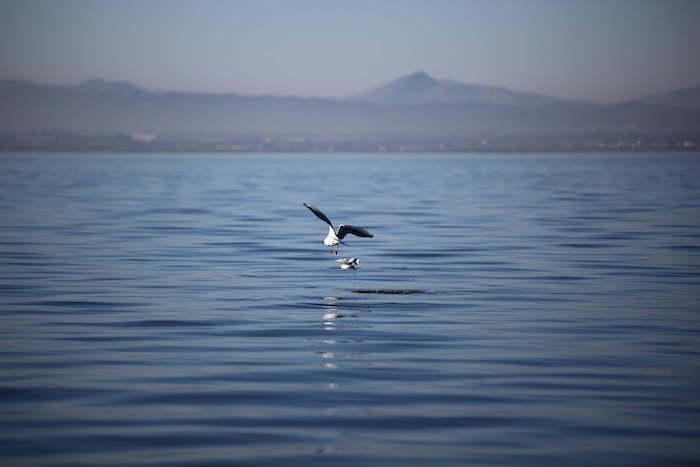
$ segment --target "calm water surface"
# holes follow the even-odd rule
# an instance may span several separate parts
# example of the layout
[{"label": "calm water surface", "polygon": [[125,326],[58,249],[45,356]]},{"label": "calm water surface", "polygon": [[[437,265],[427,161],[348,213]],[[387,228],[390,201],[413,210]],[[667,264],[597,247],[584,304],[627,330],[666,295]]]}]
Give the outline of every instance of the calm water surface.
[{"label": "calm water surface", "polygon": [[[0,157],[0,453],[3,465],[251,465],[691,465],[700,461],[700,158],[697,154],[591,155],[61,155],[5,154]],[[364,226],[376,235],[373,239],[349,238],[340,256],[358,256],[358,271],[343,271],[321,243],[328,228],[301,205],[313,203],[336,221]]]}]

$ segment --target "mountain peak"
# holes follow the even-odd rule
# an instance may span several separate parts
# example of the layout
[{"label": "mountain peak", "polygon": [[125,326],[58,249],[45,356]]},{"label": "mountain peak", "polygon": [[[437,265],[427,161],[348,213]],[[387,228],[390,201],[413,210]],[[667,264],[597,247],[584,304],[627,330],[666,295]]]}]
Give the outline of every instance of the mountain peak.
[{"label": "mountain peak", "polygon": [[356,97],[357,100],[369,101],[373,102],[389,104],[395,104],[416,103],[422,100],[440,86],[440,82],[429,75],[424,71],[418,71],[394,80],[384,85],[369,91]]},{"label": "mountain peak", "polygon": [[420,70],[400,78],[395,81],[399,81],[403,80],[418,83],[423,83],[433,85],[439,84],[439,81],[434,78],[424,71]]},{"label": "mountain peak", "polygon": [[532,106],[549,105],[560,101],[551,97],[528,93],[512,91],[505,88],[468,84],[447,80],[437,80],[422,70],[401,77],[388,83],[368,91],[355,97],[356,100],[371,102],[386,105],[449,104],[490,105],[511,106]]}]

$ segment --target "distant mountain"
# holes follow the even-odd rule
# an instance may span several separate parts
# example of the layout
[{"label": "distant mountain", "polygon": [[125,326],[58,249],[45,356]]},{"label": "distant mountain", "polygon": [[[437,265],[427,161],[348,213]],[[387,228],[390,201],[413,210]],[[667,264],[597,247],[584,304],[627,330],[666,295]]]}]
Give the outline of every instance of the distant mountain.
[{"label": "distant mountain", "polygon": [[84,82],[75,87],[75,90],[87,93],[100,94],[110,94],[126,96],[142,93],[146,93],[149,92],[127,81],[112,81],[112,82],[101,79],[93,79]]},{"label": "distant mountain", "polygon": [[29,81],[19,80],[0,80],[0,92],[16,92],[20,93],[31,92],[43,92],[48,91],[55,92],[88,94],[117,95],[123,96],[150,92],[127,81],[108,81],[101,79],[93,79],[74,85],[59,85],[41,84]]},{"label": "distant mountain", "polygon": [[689,108],[700,109],[700,86],[681,89],[670,92],[650,95],[636,101],[644,104],[659,105],[673,107]]},{"label": "distant mountain", "polygon": [[[186,141],[254,139],[264,141],[277,138],[295,140],[382,142],[391,141],[401,145],[419,145],[426,141],[439,145],[452,141],[505,141],[509,138],[534,139],[578,138],[585,142],[590,134],[613,140],[620,135],[700,134],[700,109],[688,104],[698,90],[683,90],[660,98],[610,105],[563,101],[550,97],[513,91],[502,88],[463,84],[434,78],[423,72],[418,72],[349,99],[310,98],[151,91],[127,82],[112,82],[96,79],[76,85],[47,85],[24,81],[0,81],[0,134],[8,141],[14,141],[15,135],[66,132],[81,135],[137,135],[146,139]],[[681,103],[676,106],[668,105],[669,101]]]},{"label": "distant mountain", "polygon": [[449,80],[438,80],[422,71],[405,76],[353,97],[353,100],[390,105],[410,105],[444,103],[455,104],[468,104],[514,106],[542,106],[563,103],[564,101],[551,97],[537,94],[512,91],[506,88],[471,84],[465,84]]}]

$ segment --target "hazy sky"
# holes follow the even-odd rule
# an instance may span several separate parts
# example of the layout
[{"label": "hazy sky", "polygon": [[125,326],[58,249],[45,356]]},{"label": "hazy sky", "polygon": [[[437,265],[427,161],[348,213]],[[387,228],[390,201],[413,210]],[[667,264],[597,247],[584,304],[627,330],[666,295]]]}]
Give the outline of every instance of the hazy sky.
[{"label": "hazy sky", "polygon": [[519,0],[450,1],[334,1],[330,0],[250,1],[72,1],[0,0],[0,79],[27,79],[51,83],[74,83],[96,77],[112,80],[127,80],[152,89],[332,96],[351,95],[413,71],[424,70],[436,77],[577,99],[618,100],[684,87],[700,85],[700,0],[614,1]]}]

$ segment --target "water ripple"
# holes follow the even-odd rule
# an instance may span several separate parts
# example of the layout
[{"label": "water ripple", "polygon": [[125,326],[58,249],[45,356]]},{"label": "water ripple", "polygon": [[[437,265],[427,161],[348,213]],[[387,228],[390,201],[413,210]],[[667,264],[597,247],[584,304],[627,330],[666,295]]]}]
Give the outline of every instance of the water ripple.
[{"label": "water ripple", "polygon": [[[4,155],[0,159],[0,295],[0,449],[3,465],[299,465],[695,465],[699,462],[700,326],[697,314],[700,271],[700,158],[687,154],[605,155],[236,155]],[[336,257],[322,246],[325,226],[303,208],[302,201],[317,204],[332,218],[368,227],[374,239],[349,238]],[[341,271],[334,259],[359,256],[360,268]]]}]

